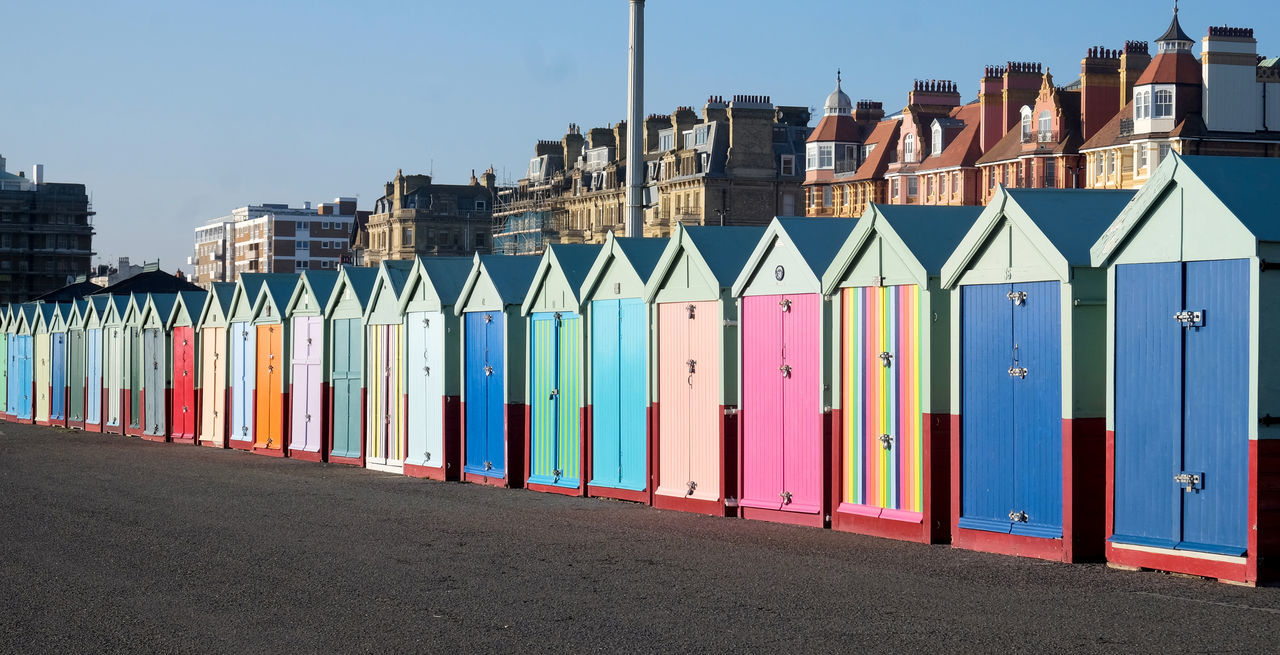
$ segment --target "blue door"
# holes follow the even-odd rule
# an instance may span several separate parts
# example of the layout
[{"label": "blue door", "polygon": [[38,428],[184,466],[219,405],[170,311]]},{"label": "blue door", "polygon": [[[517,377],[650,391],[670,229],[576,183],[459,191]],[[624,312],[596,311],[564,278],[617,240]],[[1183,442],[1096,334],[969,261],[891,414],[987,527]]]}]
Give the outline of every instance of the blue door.
[{"label": "blue door", "polygon": [[18,393],[19,403],[17,409],[17,418],[28,421],[32,419],[33,409],[33,338],[29,335],[18,335],[17,340],[19,357],[17,362],[18,368]]},{"label": "blue door", "polygon": [[503,351],[505,316],[501,311],[467,313],[465,329],[466,346],[464,366],[466,370],[466,459],[464,471],[494,477],[505,477],[505,433],[504,355]]},{"label": "blue door", "polygon": [[961,383],[961,513],[958,525],[963,528],[1009,533],[1011,529],[1010,515],[1015,504],[1012,462],[1014,436],[1012,411],[1014,392],[1013,378],[1010,374],[1013,340],[1012,301],[1008,298],[1013,286],[1001,284],[962,286]]},{"label": "blue door", "polygon": [[[1230,555],[1244,555],[1247,543],[1249,307],[1250,270],[1246,259],[1162,264],[1120,265],[1116,271],[1116,411],[1115,518],[1113,541]],[[1182,321],[1174,316],[1182,312],[1199,312],[1197,317]]]},{"label": "blue door", "polygon": [[1250,271],[1247,260],[1186,262],[1184,309],[1203,312],[1200,326],[1184,328],[1184,387],[1182,472],[1200,476],[1200,482],[1180,493],[1183,521],[1180,548],[1231,555],[1243,555],[1247,545],[1248,414]]},{"label": "blue door", "polygon": [[1059,282],[1038,282],[1013,284],[1013,291],[1021,300],[1012,302],[1015,375],[1010,375],[1013,385],[1013,424],[1014,436],[1013,467],[1014,497],[1012,533],[1035,537],[1058,538],[1062,536],[1062,442],[1061,337],[1059,299]]},{"label": "blue door", "polygon": [[1114,419],[1114,541],[1173,549],[1179,541],[1181,500],[1171,488],[1171,480],[1181,469],[1182,387],[1182,328],[1172,318],[1182,307],[1182,263],[1175,263],[1117,265],[1115,270]]},{"label": "blue door", "polygon": [[16,357],[17,353],[16,334],[6,334],[6,359],[5,363],[6,373],[6,397],[5,414],[16,417],[17,411],[17,368]]},{"label": "blue door", "polygon": [[256,330],[246,322],[231,323],[230,332],[232,363],[231,377],[234,388],[232,394],[232,422],[230,439],[242,441],[254,441],[253,405],[256,375]]},{"label": "blue door", "polygon": [[66,333],[50,333],[51,353],[51,396],[50,419],[56,421],[65,420],[66,378]]},{"label": "blue door", "polygon": [[648,472],[647,462],[648,450],[646,375],[637,373],[647,371],[647,322],[644,303],[639,299],[596,300],[592,304],[592,485],[637,491],[646,489]]},{"label": "blue door", "polygon": [[85,387],[86,395],[86,405],[85,418],[86,422],[92,424],[101,424],[102,382],[102,329],[92,329],[86,331],[86,364],[87,378]]}]

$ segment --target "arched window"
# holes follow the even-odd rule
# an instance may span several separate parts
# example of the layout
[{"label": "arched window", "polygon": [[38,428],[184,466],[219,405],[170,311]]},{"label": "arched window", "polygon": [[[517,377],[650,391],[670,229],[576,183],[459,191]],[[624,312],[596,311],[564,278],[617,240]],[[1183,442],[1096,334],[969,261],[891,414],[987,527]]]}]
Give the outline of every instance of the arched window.
[{"label": "arched window", "polygon": [[1138,91],[1134,97],[1134,119],[1144,119],[1149,117],[1148,91]]},{"label": "arched window", "polygon": [[1027,105],[1021,108],[1021,139],[1023,142],[1027,142],[1031,140],[1031,119],[1032,111]]},{"label": "arched window", "polygon": [[914,134],[908,134],[904,137],[903,150],[904,162],[910,163],[915,161],[915,143]]},{"label": "arched window", "polygon": [[1051,141],[1052,125],[1051,113],[1047,110],[1043,110],[1040,114],[1038,120],[1038,136],[1040,141]]},{"label": "arched window", "polygon": [[939,125],[936,121],[932,129],[932,155],[936,156],[942,153],[943,149],[943,133],[940,123]]},{"label": "arched window", "polygon": [[1173,95],[1172,91],[1166,90],[1158,90],[1154,92],[1154,99],[1152,107],[1152,118],[1165,118],[1172,117],[1173,113]]}]

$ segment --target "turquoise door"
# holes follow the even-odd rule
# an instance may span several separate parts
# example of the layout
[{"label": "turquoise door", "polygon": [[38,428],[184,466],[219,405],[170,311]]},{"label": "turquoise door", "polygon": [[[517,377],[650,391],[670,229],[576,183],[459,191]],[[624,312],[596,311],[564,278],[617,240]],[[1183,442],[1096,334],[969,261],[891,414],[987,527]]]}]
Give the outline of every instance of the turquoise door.
[{"label": "turquoise door", "polygon": [[362,373],[363,358],[362,331],[359,319],[338,319],[333,321],[331,379],[333,399],[332,443],[331,456],[345,458],[360,458],[362,453],[362,406],[363,402]]}]

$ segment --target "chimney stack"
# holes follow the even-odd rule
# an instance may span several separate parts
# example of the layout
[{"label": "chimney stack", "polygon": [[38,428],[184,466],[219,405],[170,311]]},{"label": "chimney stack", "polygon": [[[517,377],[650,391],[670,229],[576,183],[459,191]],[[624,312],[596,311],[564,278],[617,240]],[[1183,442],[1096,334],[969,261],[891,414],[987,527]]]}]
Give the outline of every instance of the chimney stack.
[{"label": "chimney stack", "polygon": [[33,176],[32,180],[34,184],[38,186],[44,184],[44,164],[35,164],[33,168]]},{"label": "chimney stack", "polygon": [[1207,129],[1240,132],[1253,132],[1263,128],[1262,112],[1263,103],[1258,100],[1259,94],[1257,82],[1257,42],[1251,28],[1219,27],[1210,27],[1202,42],[1201,60],[1203,87],[1203,100],[1202,115]]},{"label": "chimney stack", "polygon": [[1124,51],[1120,57],[1120,96],[1117,112],[1124,108],[1131,101],[1134,84],[1153,59],[1150,55],[1148,42],[1142,41],[1126,41]]},{"label": "chimney stack", "polygon": [[1083,140],[1088,140],[1115,115],[1121,95],[1121,84],[1120,63],[1121,51],[1102,47],[1090,47],[1081,62],[1081,128]]},{"label": "chimney stack", "polygon": [[1021,106],[1034,104],[1042,84],[1042,65],[1037,62],[1007,62],[1004,68],[1002,100],[1004,108],[1004,119],[1001,135],[1006,134],[1021,122]]}]

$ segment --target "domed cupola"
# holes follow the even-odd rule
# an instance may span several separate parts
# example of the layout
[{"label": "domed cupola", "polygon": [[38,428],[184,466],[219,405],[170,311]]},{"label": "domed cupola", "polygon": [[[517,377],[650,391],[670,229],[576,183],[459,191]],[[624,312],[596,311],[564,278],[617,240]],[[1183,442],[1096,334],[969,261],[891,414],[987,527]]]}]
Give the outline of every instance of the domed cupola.
[{"label": "domed cupola", "polygon": [[841,87],[842,80],[840,70],[837,73],[837,88],[827,98],[824,108],[824,116],[847,116],[851,115],[853,106],[850,97],[844,93]]}]

